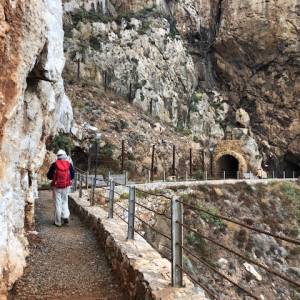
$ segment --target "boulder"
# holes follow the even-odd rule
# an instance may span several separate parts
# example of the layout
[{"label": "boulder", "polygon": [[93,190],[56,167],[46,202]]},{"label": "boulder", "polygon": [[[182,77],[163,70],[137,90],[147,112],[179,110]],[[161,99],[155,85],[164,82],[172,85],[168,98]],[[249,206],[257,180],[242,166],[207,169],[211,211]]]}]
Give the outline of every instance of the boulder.
[{"label": "boulder", "polygon": [[243,264],[246,270],[253,275],[256,280],[261,281],[262,281],[262,277],[257,271],[254,266],[246,262],[246,263]]},{"label": "boulder", "polygon": [[236,123],[242,127],[248,128],[246,127],[248,127],[250,123],[250,119],[249,115],[243,108],[239,108],[236,112],[235,117],[236,119]]}]

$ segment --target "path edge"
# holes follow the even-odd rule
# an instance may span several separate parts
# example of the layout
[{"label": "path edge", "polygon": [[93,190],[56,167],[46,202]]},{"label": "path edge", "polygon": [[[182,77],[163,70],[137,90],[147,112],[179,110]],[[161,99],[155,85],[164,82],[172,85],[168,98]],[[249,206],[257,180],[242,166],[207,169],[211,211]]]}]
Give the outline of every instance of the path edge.
[{"label": "path edge", "polygon": [[161,257],[157,251],[145,240],[141,236],[137,235],[133,241],[126,240],[126,235],[127,225],[120,218],[108,219],[106,211],[98,206],[91,206],[85,197],[80,199],[77,193],[69,194],[69,204],[72,212],[76,214],[95,234],[99,242],[100,246],[104,251],[114,273],[118,278],[123,288],[128,294],[129,299],[137,299],[156,300],[160,299],[167,300],[207,300],[202,289],[195,288],[192,282],[187,278],[184,279],[185,288],[174,288],[170,286],[171,270],[169,261]]}]

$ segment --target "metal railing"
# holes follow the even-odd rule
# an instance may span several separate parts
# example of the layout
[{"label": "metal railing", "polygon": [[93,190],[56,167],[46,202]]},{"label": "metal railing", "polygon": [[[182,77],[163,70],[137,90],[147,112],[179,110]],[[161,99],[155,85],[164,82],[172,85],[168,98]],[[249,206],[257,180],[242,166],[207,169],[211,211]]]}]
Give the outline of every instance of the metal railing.
[{"label": "metal railing", "polygon": [[[170,257],[156,249],[160,254],[171,262],[171,272],[172,276],[171,281],[172,286],[180,288],[183,284],[183,274],[185,274],[196,284],[200,286],[214,299],[219,299],[212,290],[196,278],[184,266],[183,261],[184,253],[216,274],[226,280],[249,296],[255,299],[261,299],[252,291],[251,291],[217,269],[203,258],[198,256],[190,249],[184,245],[184,233],[191,232],[195,235],[237,257],[262,269],[269,274],[276,276],[296,288],[300,288],[300,283],[280,272],[227,246],[187,224],[184,219],[184,211],[189,210],[206,214],[216,219],[235,224],[245,229],[261,234],[273,237],[275,239],[298,246],[300,246],[300,240],[279,234],[274,233],[246,224],[241,220],[214,213],[206,209],[197,207],[186,202],[177,197],[171,197],[162,193],[142,190],[134,186],[128,186],[124,184],[116,183],[111,179],[105,187],[99,187],[108,193],[108,197],[104,197],[108,203],[108,218],[112,218],[116,215],[127,224],[127,240],[133,240],[136,233],[144,237],[146,236],[137,228],[137,221],[163,237],[170,242]],[[147,222],[137,213],[137,206],[156,215],[166,218],[169,225],[169,233],[163,232]],[[167,201],[169,213],[160,212],[140,202],[138,198],[142,198],[142,195],[163,198]],[[115,189],[118,186],[128,189],[128,194],[127,207],[115,201],[115,195],[122,195]],[[79,173],[79,197],[82,197],[83,181],[83,176]],[[126,216],[117,213],[116,207],[127,213]],[[95,205],[94,192],[90,198],[91,205]],[[96,184],[93,184],[93,192],[95,189]],[[84,188],[89,189],[88,184]]]},{"label": "metal railing", "polygon": [[250,171],[248,172],[233,172],[223,171],[211,174],[211,172],[206,170],[196,173],[194,172],[191,174],[187,171],[183,173],[178,173],[175,175],[171,175],[164,171],[162,174],[155,175],[151,175],[150,169],[146,174],[146,178],[144,173],[145,182],[151,183],[156,181],[163,182],[191,181],[198,181],[221,180],[244,180],[273,179],[297,179],[298,177],[296,171],[288,171],[276,172],[274,171],[270,172],[266,172],[262,177]]}]

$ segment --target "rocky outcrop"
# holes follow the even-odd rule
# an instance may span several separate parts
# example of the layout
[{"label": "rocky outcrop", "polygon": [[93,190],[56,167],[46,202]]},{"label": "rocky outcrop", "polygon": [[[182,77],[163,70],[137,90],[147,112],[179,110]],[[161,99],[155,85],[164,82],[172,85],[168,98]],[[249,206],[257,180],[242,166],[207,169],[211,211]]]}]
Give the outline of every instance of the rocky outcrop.
[{"label": "rocky outcrop", "polygon": [[[162,120],[171,123],[175,126],[185,126],[187,122],[188,108],[188,103],[197,84],[195,68],[192,58],[187,52],[184,43],[167,19],[161,17],[154,11],[150,11],[144,15],[126,19],[124,18],[117,22],[113,21],[106,24],[102,22],[79,22],[72,32],[72,38],[66,40],[67,58],[70,61],[76,57],[81,58],[80,76],[84,78],[111,89],[143,109]],[[67,67],[66,72],[72,74],[77,66],[73,63]],[[89,48],[83,49],[81,44],[90,44]],[[73,20],[78,17],[79,11],[73,16]]]},{"label": "rocky outcrop", "polygon": [[[251,128],[260,144],[268,145],[264,150],[266,163],[271,158],[271,154],[291,162],[295,163],[294,157],[299,155],[299,151],[292,146],[287,150],[287,146],[292,143],[295,138],[299,133],[299,108],[300,84],[299,70],[300,65],[299,38],[300,21],[299,12],[299,2],[294,0],[284,1],[243,1],[243,3],[228,0],[222,2],[220,8],[221,20],[214,46],[214,52],[216,64],[216,71],[223,90],[227,90],[233,106],[242,106],[249,114],[251,118]],[[298,160],[296,164],[300,165]]]},{"label": "rocky outcrop", "polygon": [[299,135],[299,48],[299,3],[294,0],[272,2],[248,0],[242,3],[230,0],[181,0],[173,1],[159,0],[153,1],[128,0],[90,1],[73,0],[65,2],[65,24],[70,36],[66,41],[66,51],[70,64],[65,73],[74,77],[76,70],[75,58],[80,58],[82,63],[82,77],[102,85],[105,77],[106,83],[110,83],[114,91],[140,106],[145,110],[153,110],[163,121],[170,121],[174,125],[190,129],[204,147],[211,144],[215,144],[235,128],[248,128],[246,135],[257,143],[263,162],[263,167],[269,171],[287,169],[299,170],[299,147],[295,146]]},{"label": "rocky outcrop", "polygon": [[30,227],[33,220],[34,199],[36,196],[36,182],[35,175],[43,160],[45,152],[45,141],[49,134],[54,133],[57,129],[68,130],[72,119],[72,110],[68,99],[64,93],[64,88],[61,73],[64,66],[63,45],[62,14],[61,1],[0,1],[0,63],[1,67],[0,78],[0,122],[1,126],[0,139],[0,233],[0,298],[4,296],[5,290],[21,275],[25,262],[27,240],[24,231],[25,225]]}]

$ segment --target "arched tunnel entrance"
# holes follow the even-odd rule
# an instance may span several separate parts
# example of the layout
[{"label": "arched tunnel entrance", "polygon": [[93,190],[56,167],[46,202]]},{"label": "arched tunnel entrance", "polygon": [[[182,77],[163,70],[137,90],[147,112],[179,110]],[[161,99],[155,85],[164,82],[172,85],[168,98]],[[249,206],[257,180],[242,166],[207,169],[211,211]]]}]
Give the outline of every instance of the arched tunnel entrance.
[{"label": "arched tunnel entrance", "polygon": [[221,156],[217,161],[217,173],[216,175],[221,177],[222,179],[224,176],[224,171],[225,173],[226,178],[236,178],[238,177],[239,167],[239,162],[234,156],[228,154]]}]

